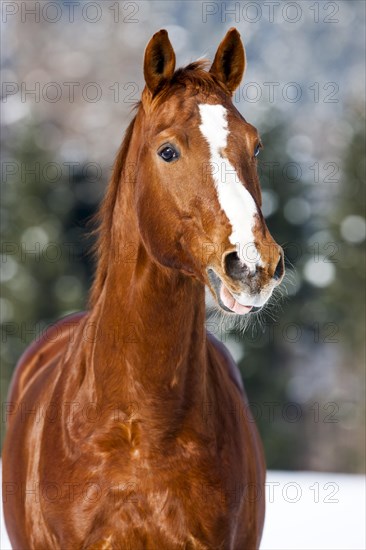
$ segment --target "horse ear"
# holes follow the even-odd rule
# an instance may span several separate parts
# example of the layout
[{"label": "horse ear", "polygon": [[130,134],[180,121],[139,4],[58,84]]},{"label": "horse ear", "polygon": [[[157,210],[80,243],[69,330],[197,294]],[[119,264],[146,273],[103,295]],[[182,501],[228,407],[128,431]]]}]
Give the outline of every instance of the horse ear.
[{"label": "horse ear", "polygon": [[233,93],[240,83],[244,74],[246,61],[244,47],[240,37],[240,35],[236,28],[232,27],[228,32],[220,44],[217,51],[212,65],[209,72],[215,76],[220,81],[225,84],[231,93]]},{"label": "horse ear", "polygon": [[152,94],[157,90],[164,81],[168,81],[173,75],[175,68],[175,54],[166,30],[162,29],[153,35],[148,44],[145,51],[144,62],[144,75],[146,84]]}]

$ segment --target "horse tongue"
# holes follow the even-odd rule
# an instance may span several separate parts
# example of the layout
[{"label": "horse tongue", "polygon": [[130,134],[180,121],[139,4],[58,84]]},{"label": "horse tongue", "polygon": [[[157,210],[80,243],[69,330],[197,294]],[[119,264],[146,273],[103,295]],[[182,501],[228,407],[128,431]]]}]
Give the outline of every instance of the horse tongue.
[{"label": "horse tongue", "polygon": [[220,291],[220,298],[225,306],[232,311],[240,315],[246,314],[250,312],[253,306],[246,306],[239,304],[237,300],[233,297],[224,284],[222,284]]}]

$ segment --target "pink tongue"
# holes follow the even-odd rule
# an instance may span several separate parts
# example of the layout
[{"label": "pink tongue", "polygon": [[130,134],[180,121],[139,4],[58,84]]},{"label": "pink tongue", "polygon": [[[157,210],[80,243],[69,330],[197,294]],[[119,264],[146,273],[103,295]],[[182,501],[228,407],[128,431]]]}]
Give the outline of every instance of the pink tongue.
[{"label": "pink tongue", "polygon": [[245,306],[238,303],[235,299],[230,293],[223,283],[220,290],[220,297],[223,303],[227,308],[236,313],[242,315],[246,314],[250,312],[253,306]]}]

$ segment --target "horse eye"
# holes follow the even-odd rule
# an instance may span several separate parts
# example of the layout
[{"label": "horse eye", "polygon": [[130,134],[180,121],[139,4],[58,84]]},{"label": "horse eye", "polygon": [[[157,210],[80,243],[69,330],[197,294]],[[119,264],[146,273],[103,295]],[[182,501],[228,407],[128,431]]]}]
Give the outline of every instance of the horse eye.
[{"label": "horse eye", "polygon": [[254,157],[257,157],[259,154],[261,147],[262,147],[260,143],[258,144],[257,145],[254,151]]},{"label": "horse eye", "polygon": [[167,145],[158,151],[159,156],[166,162],[170,162],[180,156],[174,147],[170,145]]}]

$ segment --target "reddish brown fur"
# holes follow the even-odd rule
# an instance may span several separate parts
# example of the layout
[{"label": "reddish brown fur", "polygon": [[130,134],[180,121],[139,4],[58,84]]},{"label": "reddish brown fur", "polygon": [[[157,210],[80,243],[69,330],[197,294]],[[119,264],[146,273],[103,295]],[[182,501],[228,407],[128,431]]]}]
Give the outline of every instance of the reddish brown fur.
[{"label": "reddish brown fur", "polygon": [[[113,176],[100,212],[97,272],[91,295],[89,312],[61,320],[44,339],[32,344],[18,363],[10,393],[9,425],[3,455],[4,510],[9,536],[15,549],[111,549],[122,550],[207,549],[238,550],[258,548],[263,525],[265,468],[260,440],[249,412],[237,369],[223,345],[205,331],[205,285],[209,285],[206,268],[212,264],[228,286],[234,290],[238,284],[223,271],[223,258],[232,248],[228,240],[230,225],[218,203],[212,180],[202,181],[200,169],[207,156],[207,145],[198,132],[197,101],[225,104],[235,126],[246,136],[229,145],[230,153],[241,167],[253,197],[260,205],[260,191],[254,164],[245,159],[258,136],[233,107],[230,96],[244,68],[239,36],[231,29],[227,38],[233,60],[232,81],[220,81],[218,70],[207,73],[199,63],[175,73],[171,47],[163,30],[152,38],[145,57],[145,79],[148,84],[116,160]],[[180,161],[165,166],[155,152],[161,143],[174,139],[183,151]],[[256,244],[264,254],[265,243],[276,247],[261,216],[258,223]],[[260,284],[268,284],[278,260],[267,257]],[[167,64],[162,72],[157,57],[165,52]],[[207,254],[206,243],[214,244],[214,253]],[[185,160],[187,149],[194,152]]]}]

